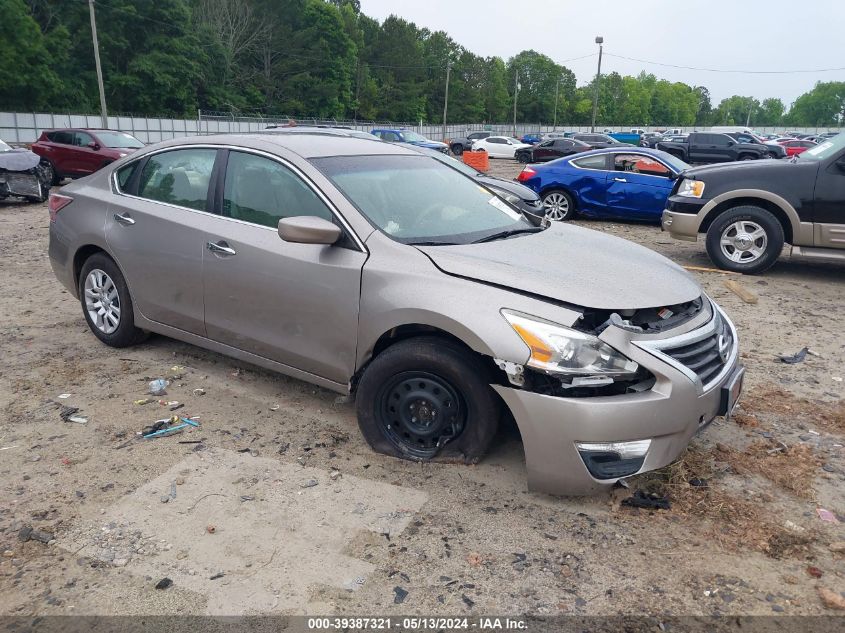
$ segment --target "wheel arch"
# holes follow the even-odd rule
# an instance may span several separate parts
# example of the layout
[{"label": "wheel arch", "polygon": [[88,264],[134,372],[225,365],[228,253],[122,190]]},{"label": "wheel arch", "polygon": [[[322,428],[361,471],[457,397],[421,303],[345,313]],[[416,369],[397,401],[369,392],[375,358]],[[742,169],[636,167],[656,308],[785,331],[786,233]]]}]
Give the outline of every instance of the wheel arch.
[{"label": "wheel arch", "polygon": [[800,234],[800,221],[796,212],[787,201],[772,193],[763,191],[744,191],[717,197],[709,204],[699,228],[699,233],[706,233],[714,221],[723,213],[733,208],[741,206],[755,206],[765,209],[774,215],[783,228],[785,242],[792,243],[795,236]]}]

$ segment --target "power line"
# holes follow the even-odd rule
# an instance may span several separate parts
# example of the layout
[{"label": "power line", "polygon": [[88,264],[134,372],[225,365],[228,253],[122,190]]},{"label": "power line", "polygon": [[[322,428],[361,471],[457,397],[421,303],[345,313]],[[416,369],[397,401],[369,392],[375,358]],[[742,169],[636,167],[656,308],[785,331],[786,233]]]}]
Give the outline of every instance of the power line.
[{"label": "power line", "polygon": [[805,74],[826,72],[845,71],[845,67],[799,70],[752,70],[730,69],[720,69],[696,67],[686,66],[640,59],[611,53],[605,53],[606,56],[652,65],[679,69],[718,73],[749,74]]}]

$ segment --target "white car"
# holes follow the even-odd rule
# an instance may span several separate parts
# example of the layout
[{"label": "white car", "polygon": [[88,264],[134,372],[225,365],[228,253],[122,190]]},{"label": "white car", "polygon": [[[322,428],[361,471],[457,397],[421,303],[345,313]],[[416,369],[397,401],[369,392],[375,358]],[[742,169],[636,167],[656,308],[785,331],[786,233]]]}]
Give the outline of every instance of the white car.
[{"label": "white car", "polygon": [[490,158],[507,158],[514,159],[517,150],[531,147],[531,145],[524,143],[512,137],[498,136],[491,136],[485,139],[481,139],[473,143],[472,149],[476,151],[484,149],[487,152]]}]

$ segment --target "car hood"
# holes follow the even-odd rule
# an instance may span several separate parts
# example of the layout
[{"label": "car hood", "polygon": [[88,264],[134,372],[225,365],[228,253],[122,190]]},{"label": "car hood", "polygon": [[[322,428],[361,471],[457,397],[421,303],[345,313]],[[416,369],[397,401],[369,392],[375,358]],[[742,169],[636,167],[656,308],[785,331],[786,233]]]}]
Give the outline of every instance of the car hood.
[{"label": "car hood", "polygon": [[0,169],[11,171],[25,171],[37,167],[41,159],[37,154],[25,149],[17,149],[13,148],[12,150],[0,152]]},{"label": "car hood", "polygon": [[763,160],[759,161],[744,161],[698,166],[688,169],[683,172],[684,177],[691,178],[705,177],[712,174],[717,175],[725,174],[733,177],[745,179],[759,175],[764,176],[772,183],[781,182],[776,174],[782,174],[782,178],[793,178],[805,170],[814,172],[817,167],[817,163],[806,162],[802,163],[799,161],[794,163],[789,160]]},{"label": "car hood", "polygon": [[668,306],[693,300],[702,295],[702,290],[692,276],[675,263],[651,250],[626,240],[569,224],[554,224],[545,231],[486,243],[452,246],[436,246],[418,247],[445,273],[540,296],[574,305],[596,309],[621,310]]},{"label": "car hood", "polygon": [[445,148],[448,146],[444,143],[433,141],[415,141],[408,143],[416,146],[428,148],[433,149],[438,149]]}]

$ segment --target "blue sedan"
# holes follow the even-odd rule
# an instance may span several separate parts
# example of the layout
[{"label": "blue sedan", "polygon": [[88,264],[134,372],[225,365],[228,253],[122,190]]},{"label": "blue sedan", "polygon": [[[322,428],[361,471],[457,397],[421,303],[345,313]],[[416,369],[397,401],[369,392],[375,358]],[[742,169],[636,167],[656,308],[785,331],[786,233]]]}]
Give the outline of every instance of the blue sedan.
[{"label": "blue sedan", "polygon": [[559,221],[572,219],[577,213],[588,217],[659,222],[665,207],[667,199],[679,175],[691,166],[665,152],[644,148],[629,147],[625,148],[609,148],[584,152],[540,165],[527,165],[516,179],[540,195],[547,219]]}]

